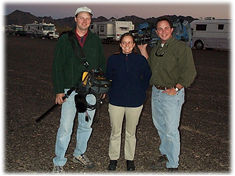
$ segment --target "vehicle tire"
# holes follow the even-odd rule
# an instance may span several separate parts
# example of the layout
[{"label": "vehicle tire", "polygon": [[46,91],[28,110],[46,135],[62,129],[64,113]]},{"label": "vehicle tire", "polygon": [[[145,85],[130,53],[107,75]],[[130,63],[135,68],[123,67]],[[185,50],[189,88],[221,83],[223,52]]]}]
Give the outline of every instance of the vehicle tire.
[{"label": "vehicle tire", "polygon": [[194,45],[197,50],[202,50],[204,47],[204,45],[202,41],[198,40],[199,41],[196,41]]}]

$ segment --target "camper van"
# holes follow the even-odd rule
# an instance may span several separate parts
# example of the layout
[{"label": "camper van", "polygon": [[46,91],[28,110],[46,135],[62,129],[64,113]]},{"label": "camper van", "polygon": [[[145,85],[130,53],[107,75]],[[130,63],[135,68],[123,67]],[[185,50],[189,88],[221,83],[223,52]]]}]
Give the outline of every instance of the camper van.
[{"label": "camper van", "polygon": [[204,18],[206,19],[200,20],[195,20],[190,23],[192,32],[192,46],[198,49],[212,48],[219,49],[229,49],[230,47],[230,21],[231,20],[227,19],[226,19]]},{"label": "camper van", "polygon": [[98,35],[102,40],[107,41],[119,41],[121,36],[121,35],[134,29],[134,24],[133,26],[132,21],[117,21],[113,20],[115,21],[96,22],[92,23],[90,27],[90,30]]},{"label": "camper van", "polygon": [[27,24],[24,26],[24,30],[26,33],[26,35],[33,37],[44,38],[55,39],[59,37],[58,33],[57,35],[56,32],[55,25],[50,23],[48,24],[43,22],[41,23],[35,22],[31,24]]}]

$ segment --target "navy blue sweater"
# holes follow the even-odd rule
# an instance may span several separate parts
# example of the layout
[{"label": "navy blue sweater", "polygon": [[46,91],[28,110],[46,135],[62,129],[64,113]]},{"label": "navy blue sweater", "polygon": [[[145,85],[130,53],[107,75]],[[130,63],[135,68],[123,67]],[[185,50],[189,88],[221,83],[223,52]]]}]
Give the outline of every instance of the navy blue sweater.
[{"label": "navy blue sweater", "polygon": [[108,93],[109,97],[109,103],[113,105],[119,106],[130,107],[137,107],[143,104],[145,100],[146,96],[146,91],[149,85],[149,80],[151,76],[151,71],[147,61],[144,56],[135,53],[127,54],[119,53],[121,54],[115,54],[109,57],[107,62],[106,77],[111,80],[112,80],[112,84],[110,89]]}]

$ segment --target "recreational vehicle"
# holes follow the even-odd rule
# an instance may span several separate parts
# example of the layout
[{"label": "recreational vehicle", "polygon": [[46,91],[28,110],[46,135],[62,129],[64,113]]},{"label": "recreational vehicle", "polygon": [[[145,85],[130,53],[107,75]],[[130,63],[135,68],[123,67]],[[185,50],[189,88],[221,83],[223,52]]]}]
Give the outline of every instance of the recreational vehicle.
[{"label": "recreational vehicle", "polygon": [[39,23],[35,22],[31,24],[26,24],[24,27],[24,31],[27,33],[25,34],[32,37],[47,38],[51,39],[55,38],[57,38],[60,36],[54,31],[56,31],[55,26],[56,25],[49,23],[49,24],[42,22],[44,23]]},{"label": "recreational vehicle", "polygon": [[220,49],[229,49],[230,47],[230,20],[228,19],[221,19],[207,18],[203,20],[195,20],[191,22],[192,36],[192,46],[193,46],[197,49],[211,48]]},{"label": "recreational vehicle", "polygon": [[134,29],[134,24],[133,26],[132,21],[107,21],[105,22],[95,22],[91,24],[90,29],[90,30],[98,35],[102,40],[109,41],[119,41],[121,36],[121,35]]},{"label": "recreational vehicle", "polygon": [[23,34],[23,26],[19,25],[11,24],[13,25],[8,25],[5,27],[5,31],[7,35],[16,35],[17,36]]}]

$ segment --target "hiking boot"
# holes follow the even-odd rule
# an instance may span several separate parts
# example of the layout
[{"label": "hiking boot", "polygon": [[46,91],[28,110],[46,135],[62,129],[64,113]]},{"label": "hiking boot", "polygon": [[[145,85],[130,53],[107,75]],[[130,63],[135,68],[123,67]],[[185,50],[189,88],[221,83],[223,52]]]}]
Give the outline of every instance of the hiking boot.
[{"label": "hiking boot", "polygon": [[64,173],[64,171],[63,166],[54,166],[53,171],[51,172],[56,173]]},{"label": "hiking boot", "polygon": [[110,160],[110,163],[108,167],[108,170],[113,171],[117,170],[116,169],[117,164],[117,160]]},{"label": "hiking boot", "polygon": [[168,168],[166,169],[170,172],[178,172],[178,168]]},{"label": "hiking boot", "polygon": [[126,161],[127,165],[127,171],[134,171],[135,169],[134,161],[132,160],[128,160]]},{"label": "hiking boot", "polygon": [[162,155],[158,158],[158,162],[162,163],[163,162],[168,161],[167,156],[166,155]]},{"label": "hiking boot", "polygon": [[166,166],[164,166],[165,162],[169,161],[168,160],[166,155],[160,155],[156,161],[157,162],[152,162],[150,167],[152,171],[153,170],[160,170]]},{"label": "hiking boot", "polygon": [[73,158],[73,162],[82,164],[83,166],[89,168],[93,168],[94,166],[93,162],[90,161],[86,155],[82,154],[83,155],[80,155],[76,157]]}]

